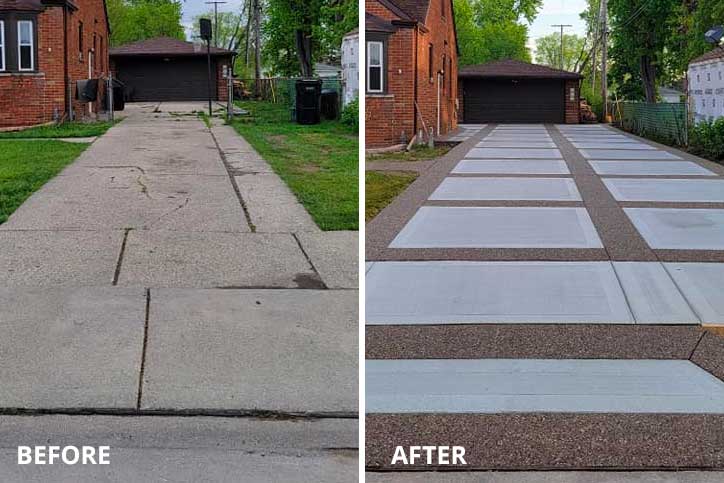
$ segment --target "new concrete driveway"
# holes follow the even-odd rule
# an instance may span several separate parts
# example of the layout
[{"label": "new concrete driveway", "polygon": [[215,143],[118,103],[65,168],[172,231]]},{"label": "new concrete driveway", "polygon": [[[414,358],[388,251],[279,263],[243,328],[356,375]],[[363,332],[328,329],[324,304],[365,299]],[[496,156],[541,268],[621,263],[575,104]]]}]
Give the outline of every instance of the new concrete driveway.
[{"label": "new concrete driveway", "polygon": [[322,418],[355,417],[357,409],[357,232],[322,233],[286,186],[261,157],[232,128],[215,123],[210,130],[193,112],[203,104],[129,104],[125,119],[92,144],[73,164],[31,197],[0,228],[0,317],[3,333],[0,339],[0,410],[7,412],[100,412],[113,414],[288,415]]},{"label": "new concrete driveway", "polygon": [[724,325],[724,167],[602,126],[492,125],[483,127],[431,167],[367,227],[367,394],[367,465],[388,468],[394,444],[415,444],[424,432],[426,444],[462,444],[469,448],[469,469],[540,469],[724,467],[720,435],[724,429],[724,340],[702,329],[702,325]]}]

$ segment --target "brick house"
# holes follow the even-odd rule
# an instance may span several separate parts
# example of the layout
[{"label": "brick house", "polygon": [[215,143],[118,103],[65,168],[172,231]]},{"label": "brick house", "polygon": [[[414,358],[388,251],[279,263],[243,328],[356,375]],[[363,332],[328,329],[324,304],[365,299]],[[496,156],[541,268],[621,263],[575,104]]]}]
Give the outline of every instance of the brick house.
[{"label": "brick house", "polygon": [[35,125],[69,118],[70,111],[77,118],[93,118],[101,109],[102,88],[99,84],[99,95],[94,103],[76,101],[76,81],[92,78],[102,78],[107,74],[109,65],[108,54],[109,24],[104,0],[0,0],[0,128]]},{"label": "brick house", "polygon": [[461,67],[458,78],[460,96],[459,121],[467,123],[580,123],[580,84],[582,76],[576,73],[516,60],[508,59]]},{"label": "brick house", "polygon": [[426,130],[433,130],[435,135],[443,135],[457,127],[457,62],[458,52],[452,0],[365,0],[366,58],[366,145],[371,148],[387,147],[407,143],[414,135]]}]

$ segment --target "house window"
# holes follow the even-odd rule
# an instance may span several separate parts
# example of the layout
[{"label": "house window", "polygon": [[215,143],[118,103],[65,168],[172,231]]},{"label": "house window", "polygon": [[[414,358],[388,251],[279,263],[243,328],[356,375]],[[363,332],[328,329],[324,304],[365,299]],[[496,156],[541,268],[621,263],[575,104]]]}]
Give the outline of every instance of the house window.
[{"label": "house window", "polygon": [[6,70],[5,51],[5,25],[4,21],[0,21],[0,71]]},{"label": "house window", "polygon": [[78,27],[78,43],[79,61],[83,63],[83,22],[79,22]]},{"label": "house window", "polygon": [[707,81],[711,81],[711,74],[709,73],[707,73]]},{"label": "house window", "polygon": [[367,91],[373,93],[382,93],[384,90],[384,80],[383,76],[384,62],[384,43],[380,41],[369,41],[367,44]]},{"label": "house window", "polygon": [[33,22],[28,20],[17,21],[18,35],[18,70],[23,71],[30,71],[34,70],[34,45]]},{"label": "house window", "polygon": [[432,43],[429,44],[428,61],[428,69],[430,82],[434,81],[433,68],[434,62],[434,48]]}]

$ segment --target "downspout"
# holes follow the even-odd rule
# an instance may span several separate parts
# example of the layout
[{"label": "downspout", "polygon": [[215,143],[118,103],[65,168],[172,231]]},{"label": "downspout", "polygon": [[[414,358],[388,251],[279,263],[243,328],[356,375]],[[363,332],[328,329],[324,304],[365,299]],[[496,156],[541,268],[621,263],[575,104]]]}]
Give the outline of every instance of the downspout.
[{"label": "downspout", "polygon": [[63,57],[64,93],[67,119],[72,121],[72,101],[70,93],[70,80],[68,76],[68,19],[67,21],[68,13],[68,8],[67,4],[63,4],[63,44],[64,48]]},{"label": "downspout", "polygon": [[437,120],[436,124],[437,132],[437,136],[440,136],[441,114],[441,80],[440,82],[441,75],[438,71],[437,78]]},{"label": "downspout", "polygon": [[414,73],[414,86],[413,111],[413,128],[412,137],[414,138],[417,134],[417,110],[418,88],[418,27],[416,24],[414,32],[415,32],[414,39],[414,63],[413,67]]}]

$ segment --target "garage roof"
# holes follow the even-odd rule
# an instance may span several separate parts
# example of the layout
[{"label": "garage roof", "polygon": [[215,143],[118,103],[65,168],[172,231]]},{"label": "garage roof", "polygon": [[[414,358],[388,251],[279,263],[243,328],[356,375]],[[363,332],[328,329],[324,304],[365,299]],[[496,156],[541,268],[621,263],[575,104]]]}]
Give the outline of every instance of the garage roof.
[{"label": "garage roof", "polygon": [[[207,52],[206,46],[178,39],[167,37],[160,37],[156,38],[143,40],[113,48],[109,52],[110,56],[205,56]],[[218,56],[229,56],[234,54],[235,52],[229,50],[211,47],[211,55]]]},{"label": "garage roof", "polygon": [[458,76],[461,78],[516,78],[520,77],[533,78],[560,79],[582,79],[580,74],[552,68],[546,66],[509,59],[475,65],[471,65],[460,68]]}]

